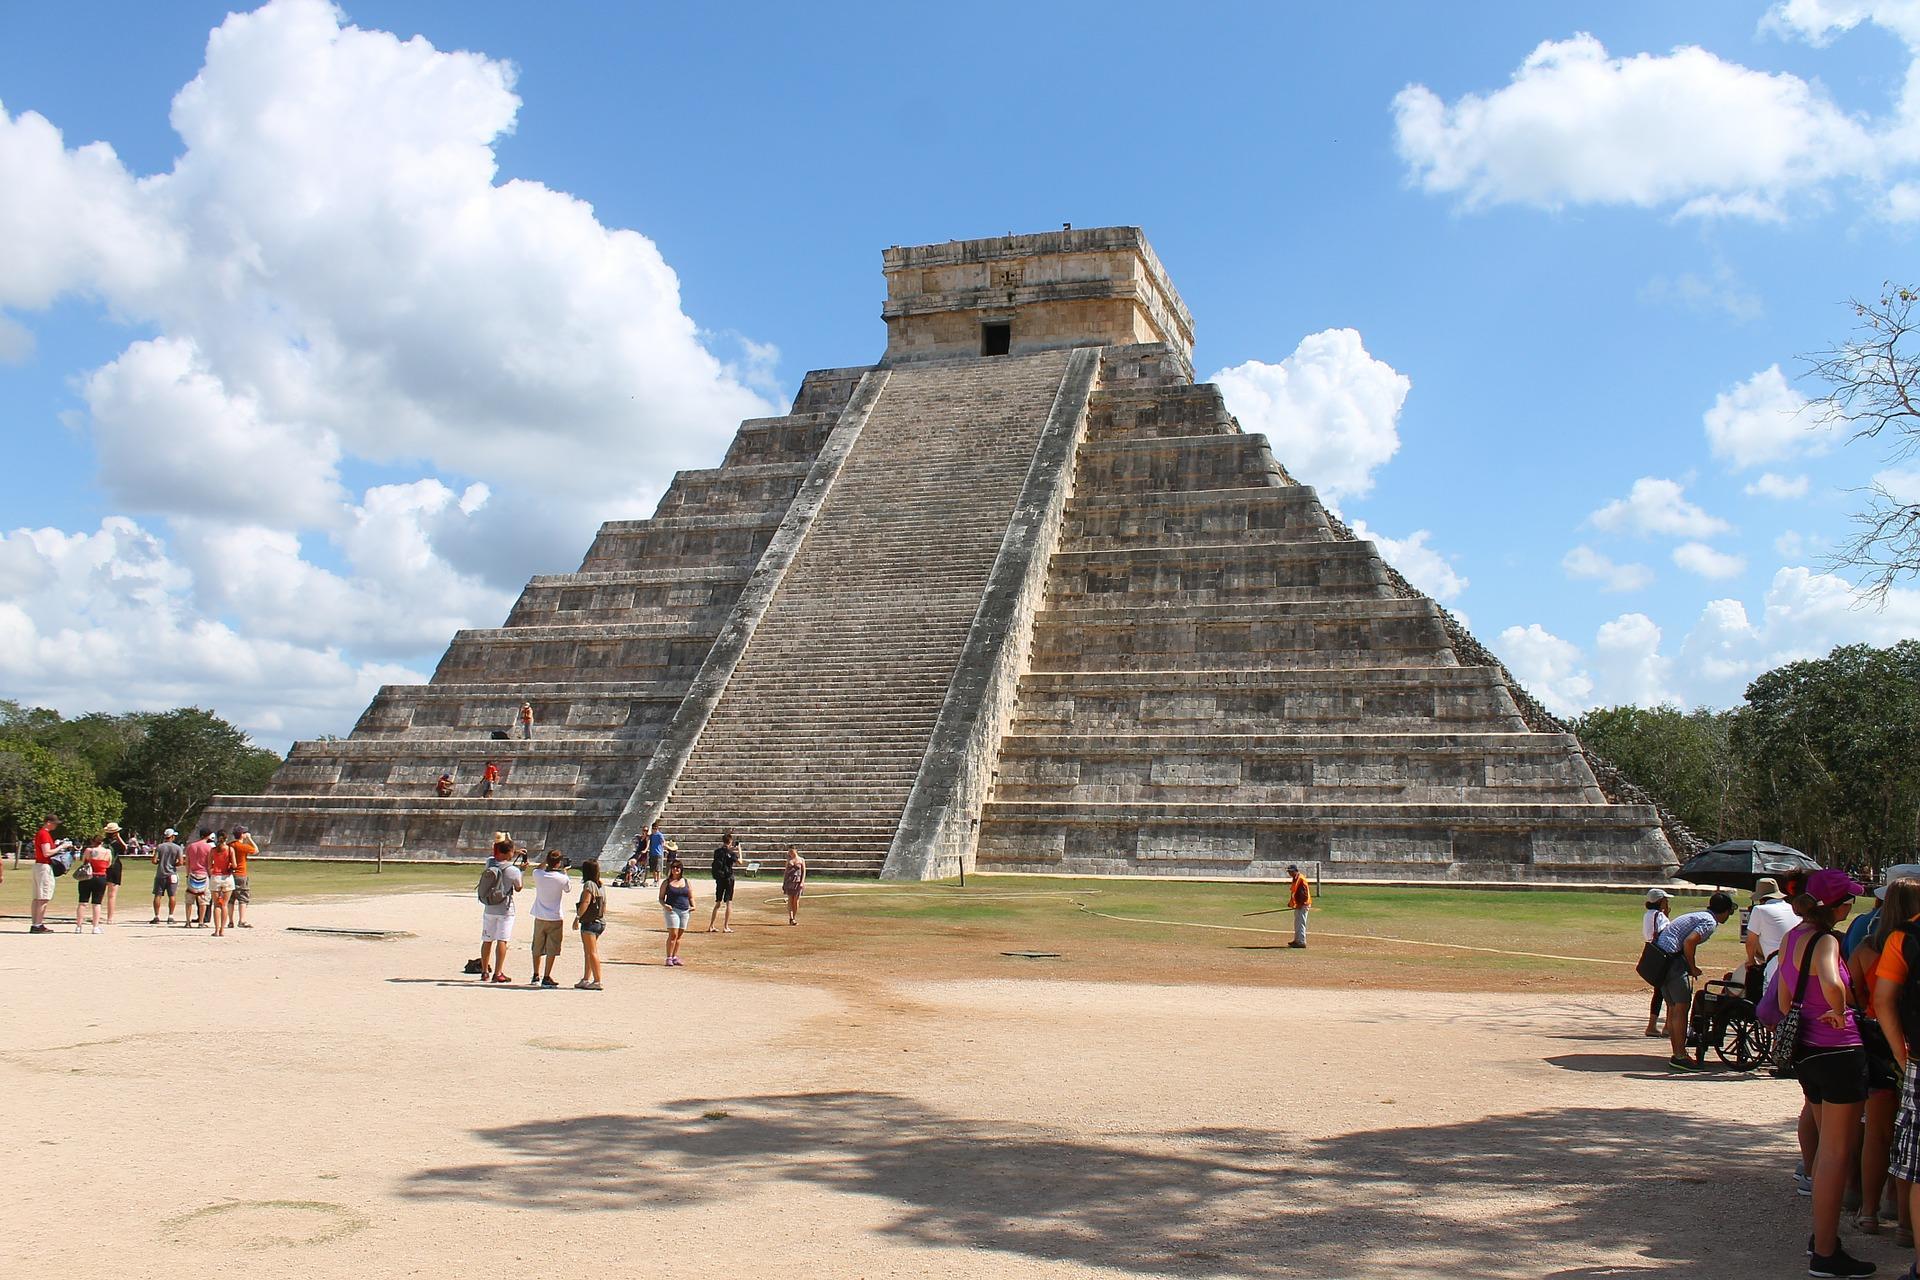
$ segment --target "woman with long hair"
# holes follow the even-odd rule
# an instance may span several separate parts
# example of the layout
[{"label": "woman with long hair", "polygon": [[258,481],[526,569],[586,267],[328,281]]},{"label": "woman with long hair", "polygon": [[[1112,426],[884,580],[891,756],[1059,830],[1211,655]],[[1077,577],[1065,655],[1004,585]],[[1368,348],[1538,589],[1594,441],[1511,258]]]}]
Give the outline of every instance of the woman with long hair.
[{"label": "woman with long hair", "polygon": [[794,846],[789,846],[783,871],[783,892],[787,900],[790,925],[796,925],[800,899],[806,878],[806,863]]},{"label": "woman with long hair", "polygon": [[[1920,914],[1920,881],[1901,879],[1888,883],[1872,930],[1847,959],[1869,1064],[1869,1093],[1866,1101],[1860,1172],[1861,1202],[1855,1225],[1866,1234],[1880,1233],[1879,1213],[1886,1182],[1900,1087],[1899,1068],[1884,1034],[1871,1016],[1874,970],[1888,945],[1899,945],[1894,935]],[[1907,1188],[1896,1179],[1897,1242],[1912,1245]]]},{"label": "woman with long hair", "polygon": [[1835,926],[1847,917],[1862,887],[1840,870],[1824,870],[1812,874],[1792,905],[1803,921],[1782,942],[1776,985],[1780,1011],[1784,1017],[1798,1000],[1801,1009],[1797,1046],[1793,1046],[1796,1074],[1806,1099],[1817,1110],[1820,1141],[1811,1174],[1813,1231],[1809,1241],[1809,1274],[1818,1277],[1856,1277],[1874,1274],[1875,1267],[1852,1257],[1844,1250],[1838,1230],[1842,1204],[1855,1164],[1862,1111],[1868,1095],[1868,1059],[1850,997],[1851,983]]},{"label": "woman with long hair", "polygon": [[581,865],[582,881],[576,908],[575,929],[580,932],[584,959],[583,978],[575,985],[577,990],[602,990],[599,942],[605,928],[606,893],[597,859],[588,859]]},{"label": "woman with long hair", "polygon": [[685,874],[683,863],[676,857],[671,861],[666,875],[660,883],[659,896],[667,931],[666,964],[670,967],[683,967],[679,954],[681,943],[693,911],[693,889]]}]

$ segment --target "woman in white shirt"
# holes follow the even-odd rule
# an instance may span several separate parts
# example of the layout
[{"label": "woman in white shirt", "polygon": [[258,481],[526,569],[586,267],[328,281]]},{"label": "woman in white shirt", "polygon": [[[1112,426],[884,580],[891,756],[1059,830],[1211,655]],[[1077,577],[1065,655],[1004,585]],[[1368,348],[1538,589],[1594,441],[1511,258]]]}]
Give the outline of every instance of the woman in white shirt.
[{"label": "woman in white shirt", "polygon": [[1799,918],[1786,900],[1775,878],[1761,878],[1756,882],[1747,926],[1746,958],[1749,965],[1764,966],[1763,980],[1770,979],[1777,964],[1777,954],[1787,933],[1799,924]]},{"label": "woman in white shirt", "polygon": [[[1645,900],[1645,911],[1643,917],[1643,943],[1651,942],[1670,922],[1667,907],[1669,895],[1665,890],[1654,888],[1648,890]],[[1664,1037],[1668,1034],[1660,1018],[1664,1005],[1662,990],[1656,986],[1653,993],[1645,1035],[1650,1038]]]}]

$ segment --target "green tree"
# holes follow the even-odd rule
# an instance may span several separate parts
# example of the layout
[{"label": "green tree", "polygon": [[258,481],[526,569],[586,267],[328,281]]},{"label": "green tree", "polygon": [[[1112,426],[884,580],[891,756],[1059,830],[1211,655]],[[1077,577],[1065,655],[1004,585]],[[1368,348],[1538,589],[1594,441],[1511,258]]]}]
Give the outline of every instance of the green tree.
[{"label": "green tree", "polygon": [[1830,865],[1865,867],[1912,859],[1920,833],[1920,642],[1903,641],[1885,650],[1857,644],[1834,649],[1826,658],[1793,662],[1763,674],[1748,686],[1744,707],[1734,720],[1732,741],[1750,771],[1763,836],[1795,845]]},{"label": "green tree", "polygon": [[107,822],[117,820],[123,813],[122,799],[115,791],[97,785],[85,765],[66,760],[47,749],[29,742],[9,740],[0,742],[0,839],[10,843],[30,837],[46,816],[59,816],[65,833],[79,838],[98,832]]},{"label": "green tree", "polygon": [[1584,743],[1654,797],[1693,831],[1715,842],[1744,834],[1754,821],[1750,784],[1742,761],[1730,741],[1734,713],[1705,709],[1683,712],[1672,706],[1654,707],[1618,706],[1591,710],[1570,725]]},{"label": "green tree", "polygon": [[152,830],[170,826],[185,830],[214,794],[254,794],[264,789],[280,761],[275,753],[253,746],[241,730],[212,713],[194,706],[147,717],[144,736],[124,755],[111,779],[125,799],[130,820],[137,830]]}]

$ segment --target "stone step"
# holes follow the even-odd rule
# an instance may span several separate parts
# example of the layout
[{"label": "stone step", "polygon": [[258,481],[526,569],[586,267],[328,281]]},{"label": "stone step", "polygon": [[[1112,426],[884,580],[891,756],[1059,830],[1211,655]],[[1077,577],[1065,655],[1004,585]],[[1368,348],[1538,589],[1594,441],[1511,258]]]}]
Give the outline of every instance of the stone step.
[{"label": "stone step", "polygon": [[1369,599],[1275,610],[1271,606],[1242,604],[1135,609],[1048,611],[1037,620],[1029,662],[1033,672],[1076,671],[1297,668],[1302,667],[1446,667],[1456,663],[1438,610],[1427,600]]},{"label": "stone step", "polygon": [[1031,673],[1023,677],[1013,721],[1014,732],[1181,731],[1270,732],[1279,727],[1351,731],[1403,731],[1416,728],[1455,731],[1517,731],[1526,728],[1496,671],[1482,667],[1223,670]]},{"label": "stone step", "polygon": [[1075,494],[1091,495],[1138,491],[1188,491],[1218,489],[1236,489],[1286,483],[1284,472],[1273,458],[1264,437],[1257,435],[1202,435],[1142,440],[1088,442],[1080,448],[1075,484]]}]

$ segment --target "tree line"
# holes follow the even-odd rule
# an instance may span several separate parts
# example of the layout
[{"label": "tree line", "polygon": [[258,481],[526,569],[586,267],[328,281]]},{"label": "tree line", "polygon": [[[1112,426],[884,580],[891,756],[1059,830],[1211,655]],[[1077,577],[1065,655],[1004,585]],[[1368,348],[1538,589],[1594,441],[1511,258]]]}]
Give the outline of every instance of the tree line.
[{"label": "tree line", "polygon": [[193,706],[163,712],[93,713],[66,720],[56,711],[0,698],[0,843],[28,839],[44,817],[58,814],[69,834],[88,834],[113,821],[148,836],[170,826],[185,831],[215,794],[256,794],[263,791],[281,759],[276,753],[253,745],[241,730],[212,712]]},{"label": "tree line", "polygon": [[1797,847],[1827,865],[1867,868],[1920,860],[1920,641],[1902,641],[1884,649],[1862,644],[1838,647],[1825,657],[1792,662],[1759,675],[1747,688],[1741,705],[1727,710],[1621,706],[1590,710],[1570,726],[1593,751],[1607,758],[1696,832],[1709,840],[1762,838]]}]

